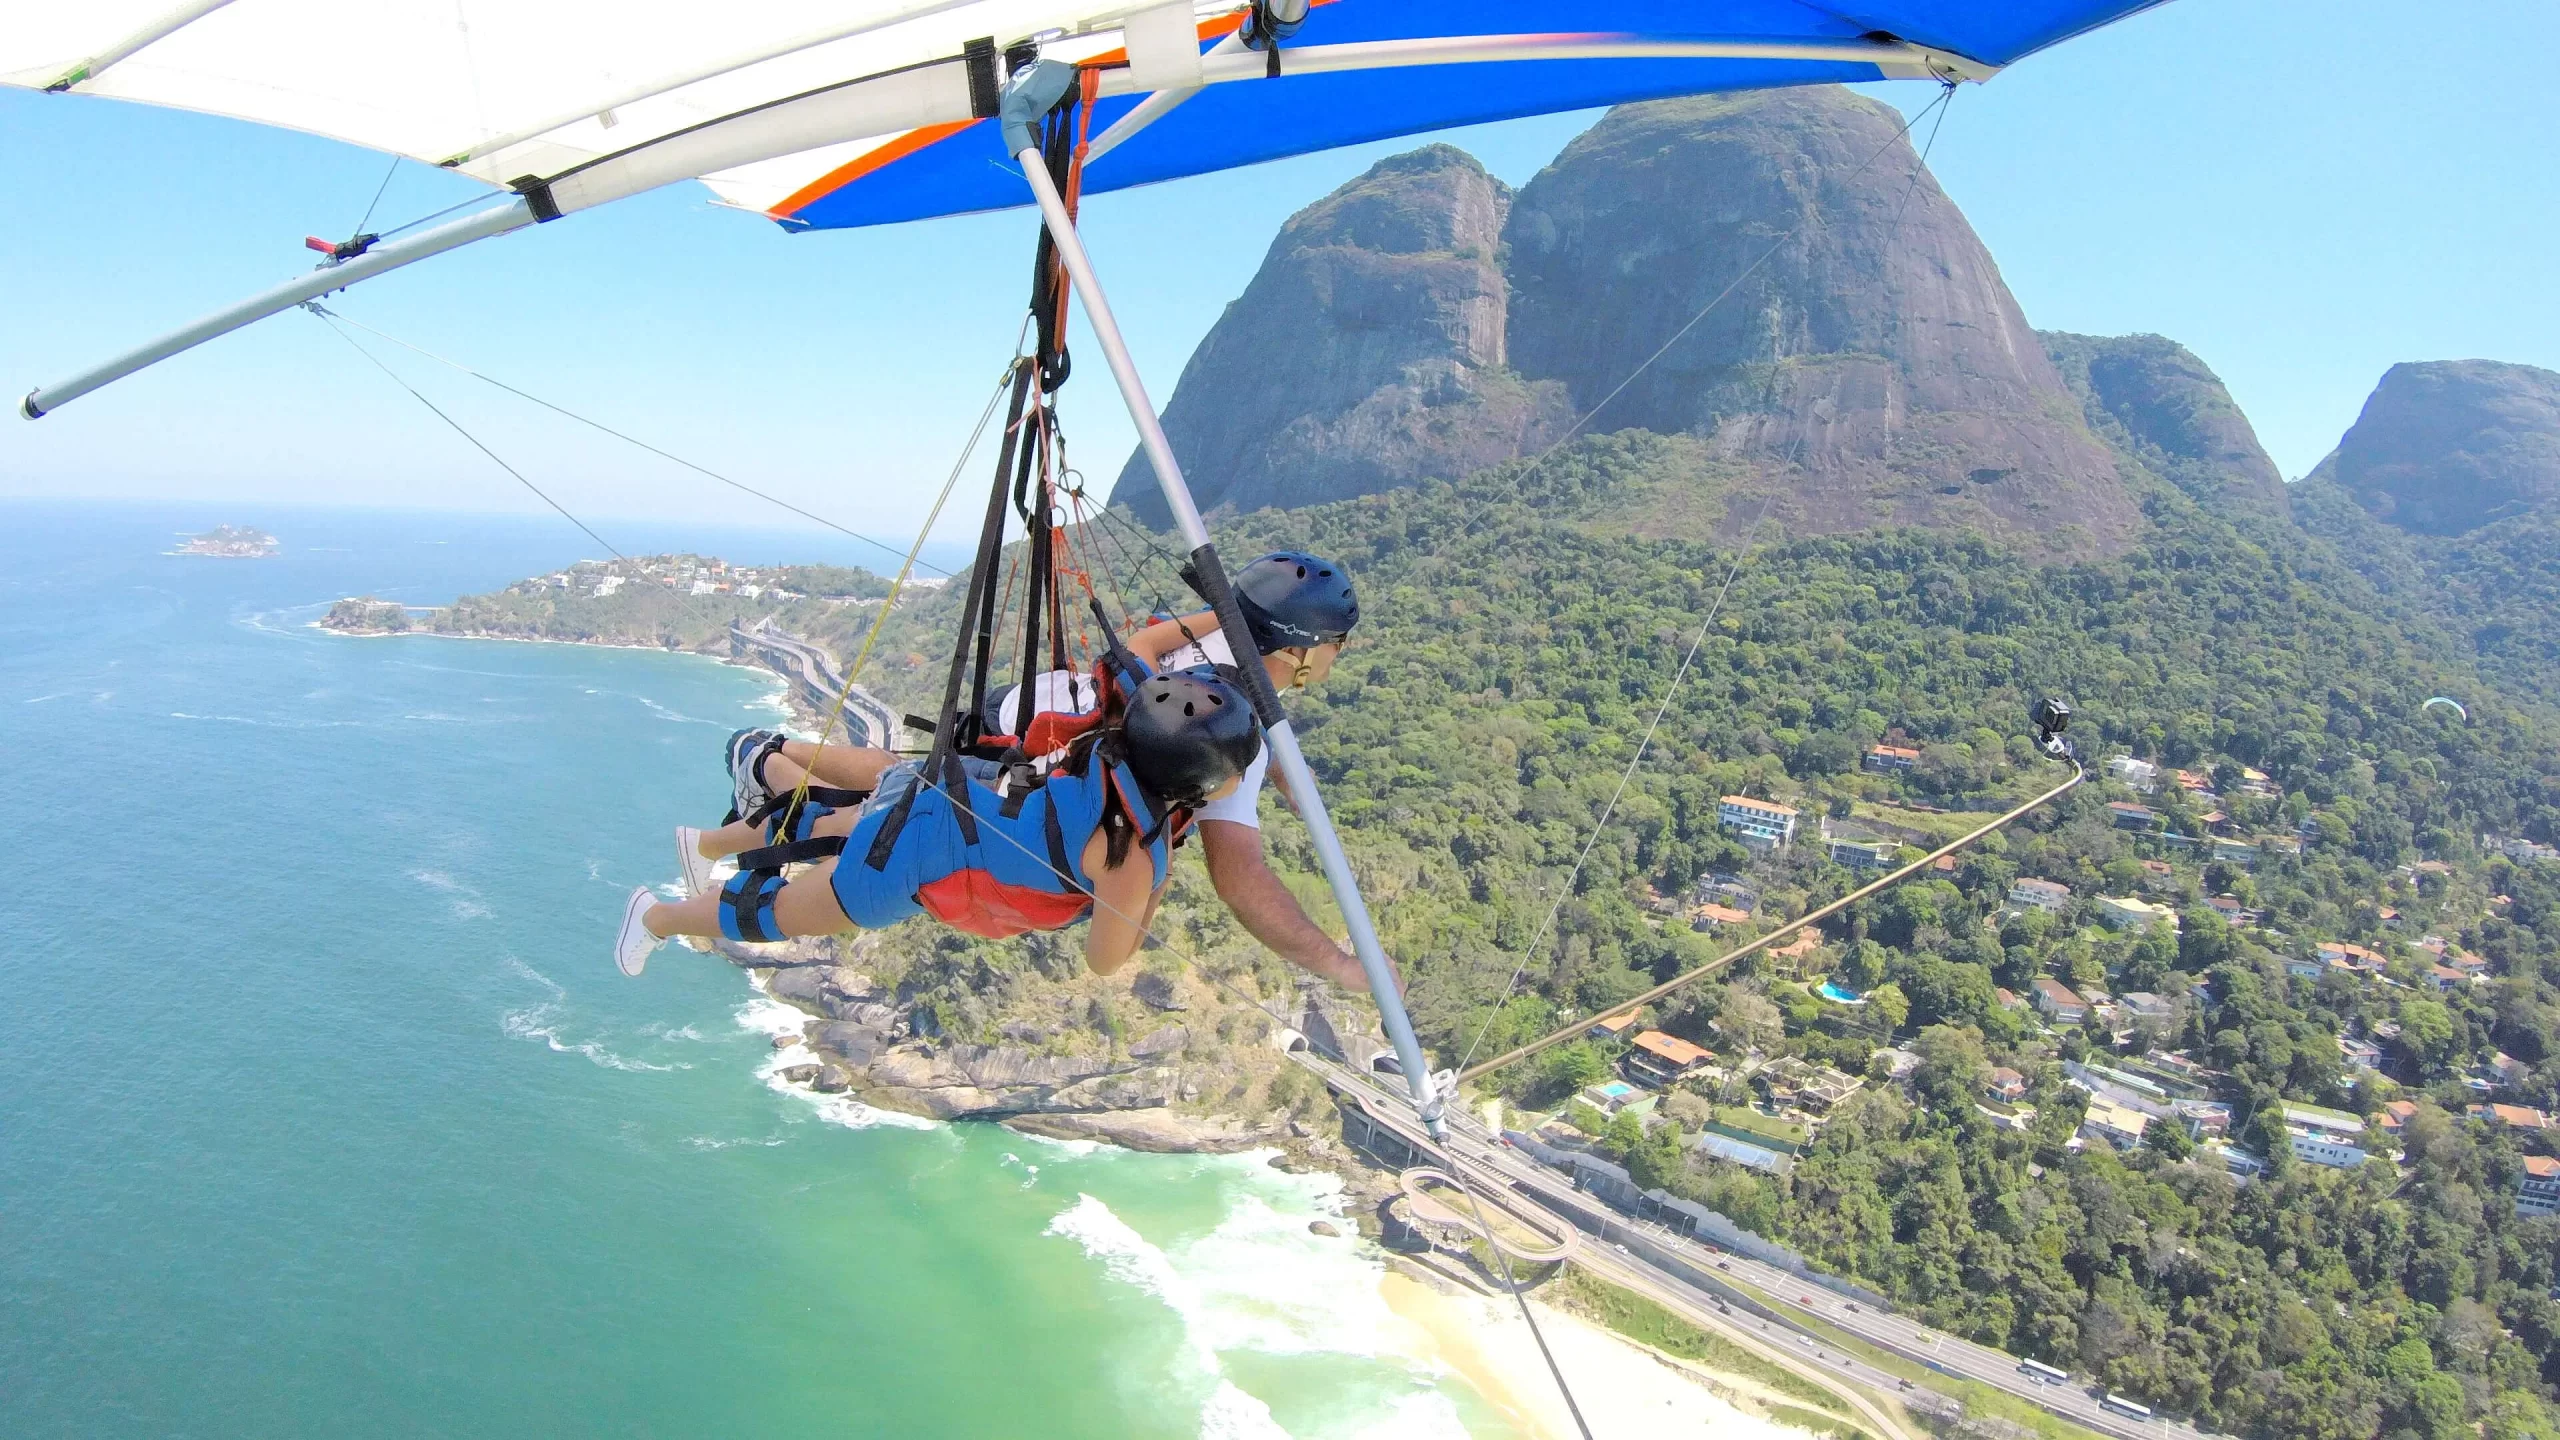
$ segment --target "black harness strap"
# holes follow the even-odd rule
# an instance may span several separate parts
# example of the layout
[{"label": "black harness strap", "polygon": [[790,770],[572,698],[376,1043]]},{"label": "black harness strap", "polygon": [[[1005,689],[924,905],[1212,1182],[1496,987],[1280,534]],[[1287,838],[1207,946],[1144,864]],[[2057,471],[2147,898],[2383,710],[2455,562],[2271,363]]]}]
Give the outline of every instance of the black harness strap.
[{"label": "black harness strap", "polygon": [[742,870],[722,886],[719,905],[731,918],[742,940],[761,943],[784,939],[769,922],[781,885],[779,875],[773,871]]},{"label": "black harness strap", "polygon": [[791,864],[804,863],[839,855],[845,846],[847,836],[817,836],[802,840],[791,841],[742,852],[736,858],[740,874],[752,872],[774,873]]},{"label": "black harness strap", "polygon": [[[1002,445],[962,613],[971,614],[990,604],[1002,541],[1007,485],[1021,438],[1024,414],[1037,367],[1027,360],[1017,363]],[[972,628],[964,625],[956,639],[931,750],[921,766],[924,781],[943,785],[954,798],[965,842],[977,842],[975,819],[969,807],[965,774],[959,767],[960,693],[969,669],[974,637]],[[918,786],[903,794],[876,834],[864,860],[874,871],[885,871],[888,859],[912,812]]]},{"label": "black harness strap", "polygon": [[1081,889],[1074,876],[1055,805],[1044,806],[1043,819],[1043,830],[1048,852],[1048,862],[1061,881],[1071,890]]}]

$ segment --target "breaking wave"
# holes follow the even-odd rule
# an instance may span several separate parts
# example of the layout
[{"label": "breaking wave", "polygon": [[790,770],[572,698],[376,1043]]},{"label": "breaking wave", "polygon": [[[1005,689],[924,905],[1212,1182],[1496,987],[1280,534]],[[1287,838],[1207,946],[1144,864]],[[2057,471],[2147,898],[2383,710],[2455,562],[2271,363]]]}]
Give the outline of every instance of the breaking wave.
[{"label": "breaking wave", "polygon": [[554,1053],[579,1055],[602,1068],[632,1072],[664,1072],[692,1069],[689,1063],[658,1064],[622,1056],[596,1040],[570,1042],[562,1037],[559,1026],[559,1005],[544,1004],[526,1009],[507,1013],[502,1020],[502,1031],[511,1038],[542,1041]]}]

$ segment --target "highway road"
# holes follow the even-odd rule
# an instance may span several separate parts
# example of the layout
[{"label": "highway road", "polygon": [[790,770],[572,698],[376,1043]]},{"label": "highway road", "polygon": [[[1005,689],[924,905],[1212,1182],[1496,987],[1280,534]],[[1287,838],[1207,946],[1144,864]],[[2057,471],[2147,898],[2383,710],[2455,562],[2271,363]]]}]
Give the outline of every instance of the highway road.
[{"label": "highway road", "polygon": [[[1575,1189],[1570,1178],[1516,1150],[1453,1107],[1448,1149],[1476,1175],[1491,1173],[1561,1217],[1584,1222],[1605,1243],[1582,1248],[1585,1259],[1606,1248],[1600,1262],[1644,1283],[1642,1289],[1712,1307],[1723,1299],[1614,1242],[1612,1235],[1641,1238],[1768,1300],[1774,1323],[1729,1306],[1731,1321],[1766,1328],[1774,1343],[1837,1377],[1890,1392],[1900,1390],[1901,1379],[1840,1352],[1827,1340],[1789,1323],[1788,1311],[1800,1312],[1869,1345],[1937,1371],[1990,1386],[2095,1432],[2125,1440],[2213,1440],[2213,1433],[2168,1418],[2145,1420],[2106,1410],[2084,1376],[2063,1384],[2045,1384],[2021,1371],[2019,1357],[1940,1332],[1907,1317],[1830,1291],[1791,1271],[1681,1236],[1661,1225],[1627,1219],[1598,1197]],[[1402,1094],[1391,1094],[1354,1069],[1304,1050],[1291,1055],[1418,1151],[1432,1149]]]},{"label": "highway road", "polygon": [[858,743],[890,749],[902,722],[886,703],[858,685],[848,690],[832,656],[820,648],[762,621],[752,628],[732,623],[732,632],[737,641],[758,652],[798,688],[807,707],[822,714],[834,705],[839,694],[846,695],[847,724],[865,732],[854,737]]}]

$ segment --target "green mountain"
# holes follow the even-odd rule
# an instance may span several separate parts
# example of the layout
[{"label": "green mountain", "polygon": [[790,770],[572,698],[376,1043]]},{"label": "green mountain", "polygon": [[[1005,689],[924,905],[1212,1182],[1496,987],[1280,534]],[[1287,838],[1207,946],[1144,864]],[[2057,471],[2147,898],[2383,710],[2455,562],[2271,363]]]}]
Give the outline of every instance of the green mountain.
[{"label": "green mountain", "polygon": [[[1731,534],[1766,516],[1798,535],[1907,525],[1970,530],[2042,558],[2119,552],[2139,525],[2139,509],[1968,223],[1920,164],[1892,110],[1840,88],[1817,88],[1619,106],[1514,196],[1462,153],[1441,145],[1390,159],[1291,218],[1255,277],[1193,354],[1165,414],[1168,435],[1210,513],[1300,506],[1443,479],[1543,449],[1570,426],[1689,435],[1721,469],[1723,502],[1680,506],[1668,529],[1720,523]],[[1114,492],[1149,524],[1164,521],[1142,458],[1133,455]]]},{"label": "green mountain", "polygon": [[2336,451],[2291,489],[2302,525],[2348,555],[2377,590],[2444,631],[2475,659],[2486,685],[2548,701],[2560,699],[2560,374],[2520,365],[2466,361],[2402,365],[2388,371]]}]

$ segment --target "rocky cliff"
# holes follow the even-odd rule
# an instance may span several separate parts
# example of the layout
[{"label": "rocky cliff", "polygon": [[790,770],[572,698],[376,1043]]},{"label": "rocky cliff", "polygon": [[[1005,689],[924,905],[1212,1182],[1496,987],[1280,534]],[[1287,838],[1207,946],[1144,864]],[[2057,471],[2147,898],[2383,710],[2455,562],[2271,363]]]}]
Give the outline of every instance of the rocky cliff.
[{"label": "rocky cliff", "polygon": [[[1595,431],[1633,427],[1708,437],[1715,452],[1749,467],[1745,487],[1772,491],[1789,534],[1837,532],[1890,523],[1973,529],[2049,551],[2115,550],[2133,533],[2138,512],[1981,243],[1902,138],[1897,113],[1842,89],[1828,87],[1619,106],[1523,189],[1507,223],[1513,365],[1526,376],[1563,381]],[[1631,384],[1625,377],[1657,350],[1661,356]]]},{"label": "rocky cliff", "polygon": [[[1257,276],[1188,365],[1166,419],[1206,510],[1305,505],[1467,472],[1535,449],[1587,411],[1590,432],[1639,428],[1704,441],[1689,510],[1728,528],[1765,507],[1794,534],[1900,524],[1973,529],[2047,555],[2111,552],[2134,532],[2139,512],[1963,215],[1920,168],[1893,112],[1843,90],[1829,88],[1619,106],[1513,198],[1463,154],[1441,145],[1388,161],[1291,220]],[[1134,459],[1120,492],[1151,520],[1162,513]]]},{"label": "rocky cliff", "polygon": [[2408,532],[2447,537],[2560,504],[2560,374],[2526,365],[2480,360],[2403,363],[2388,370],[2336,450],[2313,471],[2313,477],[2333,482],[2375,517]]},{"label": "rocky cliff", "polygon": [[2175,342],[2156,335],[2098,337],[2040,331],[2039,338],[2068,388],[2079,398],[2092,431],[2207,505],[2283,513],[2288,503],[2283,477],[2222,381],[2198,357]]},{"label": "rocky cliff", "polygon": [[[1507,289],[1496,259],[1511,192],[1462,150],[1439,144],[1390,158],[1293,217],[1274,240],[1259,272],[1195,351],[1164,414],[1167,431],[1204,511],[1237,511],[1319,503],[1473,471],[1537,445],[1568,422],[1560,387],[1525,384],[1505,369]],[[1115,491],[1150,525],[1168,518],[1143,456],[1132,456]]]}]

